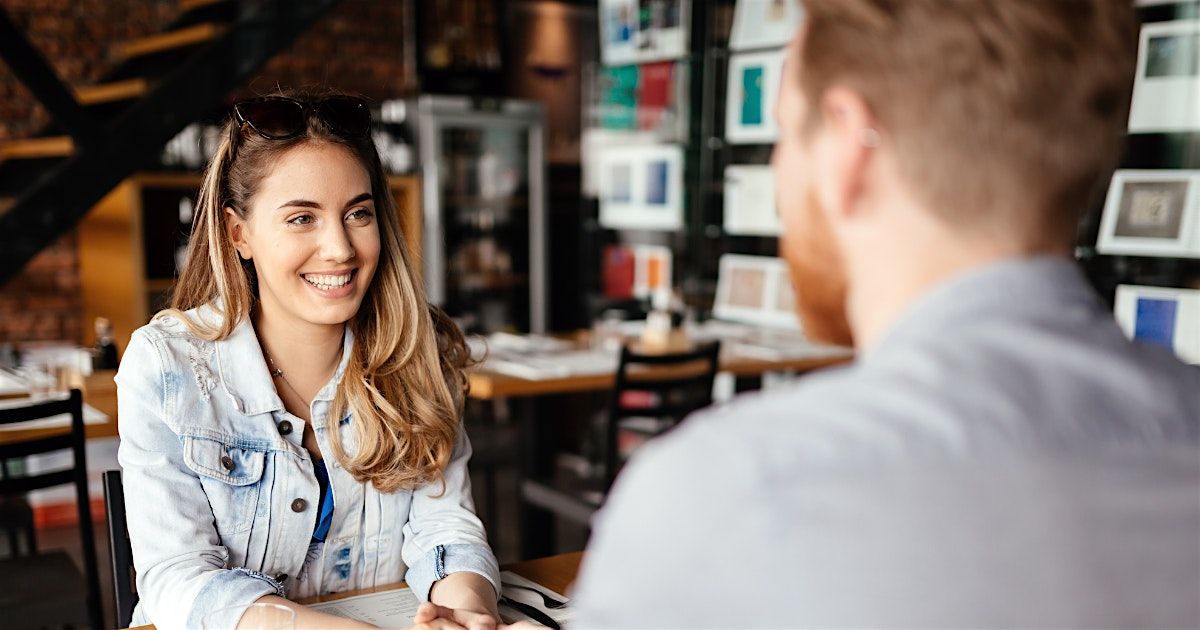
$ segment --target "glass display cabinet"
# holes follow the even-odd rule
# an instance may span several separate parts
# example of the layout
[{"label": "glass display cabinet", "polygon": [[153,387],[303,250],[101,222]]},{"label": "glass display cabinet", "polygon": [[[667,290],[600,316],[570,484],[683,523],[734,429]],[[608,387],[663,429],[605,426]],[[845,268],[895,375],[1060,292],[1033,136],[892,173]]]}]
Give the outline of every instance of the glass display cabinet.
[{"label": "glass display cabinet", "polygon": [[544,112],[540,104],[510,100],[473,101],[467,97],[422,96],[411,105],[409,123],[415,125],[421,167],[424,225],[423,268],[429,300],[442,307],[469,332],[546,332],[547,302]]}]

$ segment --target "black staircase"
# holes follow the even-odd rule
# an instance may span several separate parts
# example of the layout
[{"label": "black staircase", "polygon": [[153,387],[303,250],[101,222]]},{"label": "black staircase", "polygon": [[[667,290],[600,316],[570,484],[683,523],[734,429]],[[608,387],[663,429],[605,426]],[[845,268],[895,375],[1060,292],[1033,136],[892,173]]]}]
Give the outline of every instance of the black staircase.
[{"label": "black staircase", "polygon": [[100,85],[73,89],[66,86],[0,7],[0,56],[52,115],[55,121],[36,138],[0,143],[0,285],[19,273],[30,259],[73,227],[106,194],[134,171],[153,164],[163,145],[187,125],[222,107],[225,95],[245,81],[269,59],[284,48],[339,0],[180,0],[182,15],[166,32],[121,46],[126,61],[112,71]]}]

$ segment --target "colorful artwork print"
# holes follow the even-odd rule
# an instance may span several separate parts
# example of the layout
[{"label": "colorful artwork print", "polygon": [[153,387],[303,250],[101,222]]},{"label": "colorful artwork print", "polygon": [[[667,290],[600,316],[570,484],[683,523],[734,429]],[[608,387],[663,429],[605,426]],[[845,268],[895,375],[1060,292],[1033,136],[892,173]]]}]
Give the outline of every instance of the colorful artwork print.
[{"label": "colorful artwork print", "polygon": [[741,124],[746,125],[761,125],[763,121],[763,80],[764,70],[762,66],[753,66],[742,69],[742,88],[743,94],[741,108]]},{"label": "colorful artwork print", "polygon": [[740,268],[732,270],[730,289],[728,300],[729,305],[737,307],[753,308],[757,309],[762,307],[764,303],[764,290],[766,286],[766,274],[764,270],[752,268]]},{"label": "colorful artwork print", "polygon": [[1138,298],[1137,303],[1133,339],[1153,344],[1174,351],[1176,319],[1178,304],[1176,300],[1164,299]]},{"label": "colorful artwork print", "polygon": [[599,78],[600,86],[600,106],[599,117],[601,126],[610,129],[634,129],[637,125],[637,96],[639,80],[639,68],[635,65],[606,68],[602,70]]},{"label": "colorful artwork print", "polygon": [[1184,19],[1164,22],[1154,21],[1143,24],[1140,32],[1137,65],[1129,113],[1128,129],[1132,132],[1183,132],[1200,130],[1200,19]]},{"label": "colorful artwork print", "polygon": [[1179,237],[1188,187],[1187,181],[1165,181],[1163,182],[1126,182],[1123,187],[1122,198],[1115,234],[1120,237],[1175,239]]},{"label": "colorful artwork print", "polygon": [[1148,43],[1145,76],[1149,78],[1165,77],[1194,76],[1200,73],[1200,34],[1187,35],[1163,36],[1149,38]]},{"label": "colorful artwork print", "polygon": [[727,70],[725,125],[725,139],[733,144],[769,144],[774,142],[779,134],[776,122],[769,109],[778,97],[783,64],[787,51],[780,49],[760,52],[738,53],[731,56]]},{"label": "colorful artwork print", "polygon": [[632,166],[627,163],[615,163],[610,165],[610,175],[608,197],[609,200],[616,203],[628,203],[632,201]]},{"label": "colorful artwork print", "polygon": [[668,201],[670,166],[668,162],[664,160],[651,161],[647,166],[647,192],[646,203],[653,205],[666,205]]}]

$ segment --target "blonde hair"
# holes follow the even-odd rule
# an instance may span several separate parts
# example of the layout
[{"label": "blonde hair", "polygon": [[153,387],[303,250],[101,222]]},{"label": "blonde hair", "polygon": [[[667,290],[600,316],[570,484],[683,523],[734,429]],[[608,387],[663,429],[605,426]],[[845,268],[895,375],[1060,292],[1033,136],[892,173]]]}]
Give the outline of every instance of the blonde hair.
[{"label": "blonde hair", "polygon": [[[357,314],[347,323],[355,337],[352,354],[340,382],[327,421],[334,456],[357,481],[370,483],[383,492],[413,488],[442,479],[457,439],[466,389],[470,356],[460,330],[444,312],[426,302],[422,281],[403,238],[394,200],[371,138],[346,138],[333,133],[315,116],[309,116],[307,132],[293,139],[268,141],[249,128],[235,128],[232,120],[225,126],[225,137],[204,174],[185,263],[175,287],[170,307],[154,317],[175,315],[197,335],[208,340],[226,339],[243,319],[250,317],[258,296],[253,265],[240,259],[226,230],[226,206],[246,219],[251,201],[263,178],[283,154],[302,144],[316,142],[334,144],[348,149],[369,173],[377,210],[381,249],[379,263]],[[336,427],[346,408],[354,412],[357,450],[348,455]],[[207,304],[224,316],[220,326],[194,322],[181,312]],[[305,101],[334,92],[294,91],[280,94]]]},{"label": "blonde hair", "polygon": [[1087,210],[1116,164],[1125,123],[1136,57],[1136,21],[1130,0],[804,0],[807,26],[801,47],[801,85],[810,110],[809,123],[820,122],[820,100],[827,89],[841,84],[863,95],[897,156],[900,172],[926,204],[954,225],[1011,232],[1013,228],[1060,244],[1073,238],[1080,214]]}]

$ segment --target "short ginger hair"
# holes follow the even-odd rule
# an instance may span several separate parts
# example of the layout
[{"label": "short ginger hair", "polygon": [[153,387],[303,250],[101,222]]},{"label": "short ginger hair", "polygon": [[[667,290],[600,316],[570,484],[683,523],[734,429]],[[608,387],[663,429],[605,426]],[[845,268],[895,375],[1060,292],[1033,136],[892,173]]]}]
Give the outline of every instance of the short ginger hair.
[{"label": "short ginger hair", "polygon": [[898,160],[898,170],[918,199],[953,225],[992,232],[1017,229],[1059,245],[1072,241],[1079,220],[1110,176],[1121,149],[1136,59],[1137,24],[1130,0],[804,0],[807,26],[800,50],[802,87],[812,121],[819,123],[821,97],[830,87],[847,87],[864,97]]}]

